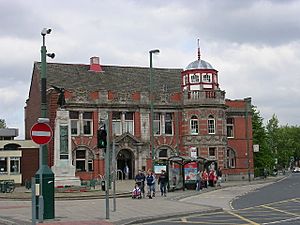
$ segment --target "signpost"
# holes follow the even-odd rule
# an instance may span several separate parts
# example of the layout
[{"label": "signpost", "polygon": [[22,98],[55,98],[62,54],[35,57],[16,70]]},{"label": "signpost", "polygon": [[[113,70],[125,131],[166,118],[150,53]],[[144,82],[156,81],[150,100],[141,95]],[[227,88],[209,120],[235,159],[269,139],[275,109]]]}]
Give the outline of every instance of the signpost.
[{"label": "signpost", "polygon": [[37,144],[41,145],[49,143],[52,138],[53,132],[50,126],[46,123],[35,123],[31,129],[31,139]]},{"label": "signpost", "polygon": [[[39,166],[40,170],[43,170],[43,146],[48,143],[49,143],[52,138],[53,134],[53,132],[50,126],[46,123],[44,122],[49,122],[49,118],[39,118],[38,123],[36,123],[32,126],[30,134],[31,136],[32,141],[40,145],[39,152]],[[38,182],[39,190],[37,190],[38,196],[38,208],[38,213],[34,215],[37,216],[40,222],[42,222],[45,216],[44,217],[45,209],[45,203],[43,194],[43,190],[44,186],[43,184],[48,178],[46,172],[44,178],[42,172],[35,175],[39,178]],[[51,209],[52,208],[52,204],[48,204],[47,205],[46,209],[49,205]],[[49,211],[47,208],[46,212],[47,213]],[[46,198],[46,203],[49,203],[48,202]],[[46,214],[46,218],[47,218],[47,214]]]}]

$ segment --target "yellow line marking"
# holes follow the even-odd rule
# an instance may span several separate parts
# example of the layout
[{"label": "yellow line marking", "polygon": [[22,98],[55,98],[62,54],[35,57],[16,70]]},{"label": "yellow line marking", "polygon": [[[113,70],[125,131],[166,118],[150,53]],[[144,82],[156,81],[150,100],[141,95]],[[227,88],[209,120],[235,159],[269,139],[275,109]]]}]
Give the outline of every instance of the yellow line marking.
[{"label": "yellow line marking", "polygon": [[240,219],[249,223],[250,224],[255,225],[259,225],[259,224],[244,217],[232,212],[233,211],[225,211],[228,213],[234,216],[239,218]]},{"label": "yellow line marking", "polygon": [[187,218],[185,217],[183,217],[182,216],[181,221],[186,223],[187,222]]},{"label": "yellow line marking", "polygon": [[260,206],[266,208],[276,211],[290,215],[296,216],[296,217],[300,216],[299,214],[292,213],[278,209],[265,205],[262,205]]},{"label": "yellow line marking", "polygon": [[274,202],[269,203],[255,206],[245,208],[241,209],[236,209],[234,210],[242,211],[251,209],[258,208],[262,206],[269,205],[279,204],[293,201],[297,201],[299,200],[300,202],[300,199],[299,198],[296,198],[292,199],[288,199],[280,201]]}]

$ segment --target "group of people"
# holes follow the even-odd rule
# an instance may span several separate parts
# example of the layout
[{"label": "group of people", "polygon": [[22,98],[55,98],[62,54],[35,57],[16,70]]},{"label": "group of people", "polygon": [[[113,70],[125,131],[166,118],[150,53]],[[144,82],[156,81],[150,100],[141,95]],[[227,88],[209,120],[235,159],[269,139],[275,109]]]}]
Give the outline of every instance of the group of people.
[{"label": "group of people", "polygon": [[[146,176],[143,171],[139,170],[138,174],[135,177],[135,186],[132,192],[132,197],[134,198],[138,198],[145,197],[145,183],[147,186],[147,197],[151,200],[154,196],[155,198],[156,186],[156,177],[153,171],[149,169]],[[160,185],[161,196],[166,196],[167,190],[168,177],[166,171],[162,169],[161,173],[158,178],[158,185]]]},{"label": "group of people", "polygon": [[214,169],[210,169],[208,173],[206,169],[205,169],[202,171],[199,170],[196,177],[196,190],[199,191],[203,188],[207,188],[208,186],[212,187],[219,186],[221,185],[222,175],[222,171],[220,167],[215,171]]}]

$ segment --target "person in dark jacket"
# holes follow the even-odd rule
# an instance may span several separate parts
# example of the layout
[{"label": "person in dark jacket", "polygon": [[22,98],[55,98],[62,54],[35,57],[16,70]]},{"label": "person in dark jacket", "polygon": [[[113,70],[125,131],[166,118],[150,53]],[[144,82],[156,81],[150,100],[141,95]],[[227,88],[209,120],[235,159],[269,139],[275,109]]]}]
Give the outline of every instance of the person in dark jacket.
[{"label": "person in dark jacket", "polygon": [[166,171],[162,170],[158,180],[158,184],[160,184],[160,186],[161,196],[165,196],[166,198],[166,192],[168,180],[168,177]]},{"label": "person in dark jacket", "polygon": [[153,199],[151,198],[154,197],[155,193],[155,178],[154,173],[150,170],[149,169],[148,174],[146,177],[146,181],[148,189],[148,195],[149,199]]},{"label": "person in dark jacket", "polygon": [[143,197],[145,197],[145,182],[146,178],[144,174],[140,169],[138,173],[135,177],[135,181],[137,185],[138,185],[140,189],[142,194],[143,194]]}]

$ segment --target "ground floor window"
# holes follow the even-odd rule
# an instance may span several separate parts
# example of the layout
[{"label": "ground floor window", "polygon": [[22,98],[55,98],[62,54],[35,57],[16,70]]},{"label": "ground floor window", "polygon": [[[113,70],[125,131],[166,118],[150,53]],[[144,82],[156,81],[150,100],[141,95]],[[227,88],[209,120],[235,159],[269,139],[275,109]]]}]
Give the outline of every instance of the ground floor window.
[{"label": "ground floor window", "polygon": [[236,166],[236,154],[234,150],[232,149],[227,149],[226,160],[227,168],[235,168]]},{"label": "ground floor window", "polygon": [[77,149],[79,150],[75,150],[74,158],[74,162],[76,169],[76,171],[81,172],[86,172],[93,171],[93,155],[91,151],[86,149]]},{"label": "ground floor window", "polygon": [[0,157],[0,174],[19,174],[20,172],[20,157]]}]

